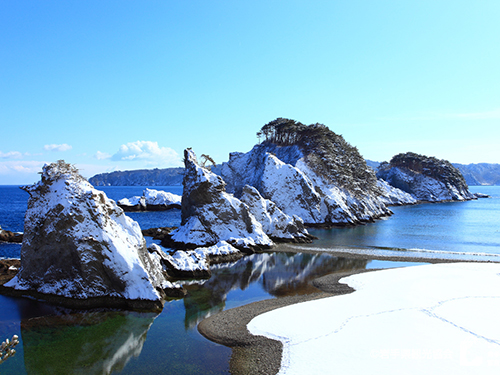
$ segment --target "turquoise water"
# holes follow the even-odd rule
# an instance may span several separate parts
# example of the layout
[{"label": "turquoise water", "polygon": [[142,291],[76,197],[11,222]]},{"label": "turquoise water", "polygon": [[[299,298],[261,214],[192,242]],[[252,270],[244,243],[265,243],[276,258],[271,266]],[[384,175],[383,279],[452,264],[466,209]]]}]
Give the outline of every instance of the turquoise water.
[{"label": "turquoise water", "polygon": [[[206,340],[197,332],[196,325],[205,317],[226,309],[239,306],[263,299],[311,292],[310,279],[333,272],[369,268],[384,268],[416,264],[340,257],[329,254],[264,253],[246,257],[235,263],[214,266],[212,279],[185,286],[188,292],[186,298],[168,302],[161,314],[141,314],[122,311],[101,311],[81,312],[58,308],[32,300],[0,296],[0,340],[17,334],[20,338],[16,356],[0,365],[0,373],[31,374],[61,374],[76,373],[95,374],[110,373],[133,374],[229,374],[230,349]],[[493,198],[467,202],[419,205],[393,208],[394,214],[391,218],[361,227],[310,231],[320,238],[312,244],[298,248],[332,250],[344,249],[363,254],[417,253],[456,258],[478,256],[473,254],[500,255],[500,187],[472,187],[471,191],[491,194]],[[5,230],[22,231],[24,213],[28,195],[16,187],[0,186],[0,224]],[[167,212],[143,213],[129,213],[143,228],[178,225],[180,221],[180,210]],[[142,194],[142,187],[103,187],[106,194],[115,200]],[[20,245],[0,244],[0,257],[19,255]],[[164,188],[180,195],[181,186]]]}]

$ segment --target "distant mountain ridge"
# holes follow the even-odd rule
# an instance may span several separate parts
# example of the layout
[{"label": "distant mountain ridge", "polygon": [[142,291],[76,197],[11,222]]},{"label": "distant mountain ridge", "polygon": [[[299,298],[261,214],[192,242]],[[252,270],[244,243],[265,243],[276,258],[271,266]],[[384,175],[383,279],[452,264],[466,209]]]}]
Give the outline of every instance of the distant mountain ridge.
[{"label": "distant mountain ridge", "polygon": [[180,167],[168,168],[162,169],[118,171],[107,173],[98,174],[90,178],[89,181],[93,186],[169,186],[182,185],[184,174],[184,168]]},{"label": "distant mountain ridge", "polygon": [[481,163],[475,164],[462,164],[454,163],[453,165],[460,170],[466,180],[467,184],[472,186],[487,185],[500,185],[500,164]]}]

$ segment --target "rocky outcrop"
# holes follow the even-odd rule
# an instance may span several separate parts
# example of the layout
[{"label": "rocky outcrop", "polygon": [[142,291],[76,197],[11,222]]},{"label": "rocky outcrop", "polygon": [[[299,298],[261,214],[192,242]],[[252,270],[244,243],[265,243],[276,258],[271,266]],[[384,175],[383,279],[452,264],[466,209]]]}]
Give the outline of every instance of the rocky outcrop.
[{"label": "rocky outcrop", "polygon": [[16,233],[11,231],[5,230],[0,227],[0,242],[20,243],[22,242],[23,234],[21,233]]},{"label": "rocky outcrop", "polygon": [[181,226],[171,233],[171,242],[163,241],[165,247],[177,247],[194,248],[202,246],[212,246],[223,240],[240,249],[249,250],[257,248],[269,248],[273,243],[263,230],[261,225],[250,212],[248,206],[232,195],[226,192],[225,183],[222,178],[199,165],[195,154],[190,148],[184,151],[185,166],[186,172],[184,176],[181,217]]},{"label": "rocky outcrop", "polygon": [[303,220],[296,215],[292,216],[286,214],[277,207],[275,203],[262,197],[256,188],[246,185],[243,189],[241,201],[249,207],[251,213],[262,226],[265,233],[272,239],[279,242],[310,242],[314,237],[309,234],[304,226]]},{"label": "rocky outcrop", "polygon": [[193,250],[177,250],[169,254],[164,253],[158,245],[154,244],[149,247],[150,252],[155,252],[161,256],[161,261],[164,267],[171,276],[181,279],[207,279],[211,277],[210,265],[218,263],[236,261],[245,255],[242,252],[232,246],[224,241],[219,242],[219,243],[209,247],[200,247]]},{"label": "rocky outcrop", "polygon": [[460,171],[448,161],[409,152],[404,154],[399,154],[393,157],[389,163],[385,162],[380,164],[377,174],[378,177],[384,179],[387,183],[412,195],[416,200],[427,202],[452,201],[460,201],[474,199],[476,198],[469,190],[466,182]]},{"label": "rocky outcrop", "polygon": [[242,194],[245,184],[255,187],[264,198],[272,201],[288,216],[298,215],[308,225],[343,225],[363,223],[391,214],[383,198],[384,192],[378,185],[374,171],[366,163],[355,147],[351,146],[340,136],[331,131],[325,125],[317,124],[307,126],[288,119],[278,119],[262,127],[258,135],[266,138],[247,153],[232,153],[228,162],[221,166],[221,175],[228,184],[227,189],[238,197]]},{"label": "rocky outcrop", "polygon": [[181,196],[167,192],[146,188],[143,192],[143,196],[136,196],[129,198],[123,198],[116,203],[125,211],[161,211],[175,208],[180,209],[181,207]]},{"label": "rocky outcrop", "polygon": [[40,183],[22,188],[30,194],[24,225],[25,230],[21,251],[21,266],[15,278],[5,284],[4,289],[9,289],[23,295],[29,295],[62,305],[82,308],[104,306],[137,309],[161,309],[165,290],[174,287],[166,279],[158,258],[150,255],[138,224],[124,214],[122,210],[102,192],[95,189],[83,178],[73,166],[61,161],[44,166]]}]

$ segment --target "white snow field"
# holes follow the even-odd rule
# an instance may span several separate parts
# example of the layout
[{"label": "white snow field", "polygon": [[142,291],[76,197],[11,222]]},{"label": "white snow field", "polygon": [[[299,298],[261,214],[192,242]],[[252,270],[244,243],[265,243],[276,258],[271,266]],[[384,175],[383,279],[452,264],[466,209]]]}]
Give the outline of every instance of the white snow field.
[{"label": "white snow field", "polygon": [[353,293],[284,307],[258,316],[247,325],[251,333],[282,341],[284,345],[280,374],[466,374],[498,374],[500,369],[500,273],[500,264],[472,263],[448,263],[383,270],[350,276],[341,280],[357,290]]}]

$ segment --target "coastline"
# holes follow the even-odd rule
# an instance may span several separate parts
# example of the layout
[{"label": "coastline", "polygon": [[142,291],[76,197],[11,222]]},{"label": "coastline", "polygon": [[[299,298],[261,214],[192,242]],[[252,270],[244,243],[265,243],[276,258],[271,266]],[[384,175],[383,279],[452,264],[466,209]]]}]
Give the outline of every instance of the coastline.
[{"label": "coastline", "polygon": [[290,305],[354,292],[354,289],[345,284],[339,283],[341,278],[360,273],[375,271],[376,269],[364,269],[351,272],[333,273],[313,280],[312,285],[317,288],[318,292],[306,295],[288,296],[260,301],[220,312],[203,320],[198,326],[198,330],[203,336],[212,341],[233,348],[230,360],[230,371],[232,375],[259,374],[269,375],[278,373],[281,367],[282,351],[282,343],[262,336],[254,336],[247,330],[247,324],[258,315],[283,307]]}]

